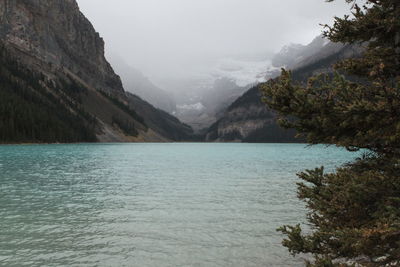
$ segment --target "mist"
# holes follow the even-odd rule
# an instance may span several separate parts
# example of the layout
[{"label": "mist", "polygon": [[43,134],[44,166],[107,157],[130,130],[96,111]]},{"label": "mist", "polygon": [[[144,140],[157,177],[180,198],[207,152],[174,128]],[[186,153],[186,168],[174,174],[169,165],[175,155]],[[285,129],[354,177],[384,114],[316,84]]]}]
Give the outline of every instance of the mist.
[{"label": "mist", "polygon": [[170,80],[175,79],[187,79],[197,74],[203,73],[220,59],[230,57],[254,56],[260,58],[267,57],[278,50],[284,45],[290,43],[307,44],[323,30],[320,24],[331,23],[334,16],[341,16],[349,11],[349,5],[342,1],[328,3],[322,0],[281,0],[277,1],[263,0],[205,0],[199,1],[185,0],[78,0],[81,10],[90,20],[106,41],[106,53],[118,54],[130,65],[138,69],[160,86]]}]

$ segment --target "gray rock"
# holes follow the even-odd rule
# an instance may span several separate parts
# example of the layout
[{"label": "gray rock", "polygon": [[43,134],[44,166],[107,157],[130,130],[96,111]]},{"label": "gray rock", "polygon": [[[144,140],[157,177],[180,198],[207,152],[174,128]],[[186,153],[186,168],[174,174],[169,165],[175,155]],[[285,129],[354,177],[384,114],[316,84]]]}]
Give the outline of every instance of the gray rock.
[{"label": "gray rock", "polygon": [[0,0],[0,39],[7,45],[20,52],[18,56],[27,63],[31,64],[45,72],[49,72],[48,67],[63,69],[65,72],[74,74],[93,88],[117,95],[124,93],[121,81],[104,57],[104,41],[95,30],[92,25],[79,10],[76,0]]}]

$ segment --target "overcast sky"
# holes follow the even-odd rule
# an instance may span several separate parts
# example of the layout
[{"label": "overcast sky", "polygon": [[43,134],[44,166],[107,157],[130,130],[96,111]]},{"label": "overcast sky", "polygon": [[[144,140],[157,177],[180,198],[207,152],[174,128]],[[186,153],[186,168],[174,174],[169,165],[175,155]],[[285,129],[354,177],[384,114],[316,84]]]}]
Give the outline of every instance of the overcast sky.
[{"label": "overcast sky", "polygon": [[344,0],[338,0],[332,3],[327,3],[323,0],[111,0],[78,0],[81,10],[90,20],[101,35],[105,39],[107,51],[113,51],[124,57],[129,64],[136,67],[151,77],[183,73],[187,69],[202,64],[206,61],[232,54],[240,54],[265,53],[278,50],[284,45],[292,42],[306,44],[321,32],[320,23],[331,23],[334,15],[341,16],[349,11],[349,7]]}]

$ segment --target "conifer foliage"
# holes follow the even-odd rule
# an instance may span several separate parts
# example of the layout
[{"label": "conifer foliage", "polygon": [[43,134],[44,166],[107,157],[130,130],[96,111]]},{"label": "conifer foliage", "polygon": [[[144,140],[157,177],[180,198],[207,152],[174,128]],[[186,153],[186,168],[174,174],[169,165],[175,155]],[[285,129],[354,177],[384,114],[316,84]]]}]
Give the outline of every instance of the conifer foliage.
[{"label": "conifer foliage", "polygon": [[362,2],[346,0],[351,6],[352,14],[343,18],[336,17],[333,26],[326,26],[325,37],[334,42],[357,44],[364,46],[365,50],[361,57],[343,60],[334,66],[335,74],[321,74],[310,78],[306,84],[293,81],[290,71],[283,70],[280,77],[267,83],[262,86],[264,102],[281,115],[280,123],[285,127],[294,128],[312,144],[329,144],[344,147],[351,151],[362,150],[366,151],[363,157],[338,169],[335,173],[326,173],[322,167],[298,174],[302,181],[298,186],[298,197],[305,201],[309,210],[308,220],[312,228],[311,233],[305,234],[300,226],[285,226],[279,229],[288,237],[282,242],[293,255],[303,253],[311,254],[315,257],[307,266],[351,266],[351,262],[364,266],[400,266],[400,0],[368,0]]},{"label": "conifer foliage", "polygon": [[85,88],[76,83],[72,80],[67,80],[59,79],[57,82],[48,80],[42,73],[34,71],[26,67],[17,60],[4,46],[0,44],[0,143],[23,143],[86,142],[93,142],[97,140],[95,133],[96,119],[81,108],[80,107],[80,94],[84,93]]}]

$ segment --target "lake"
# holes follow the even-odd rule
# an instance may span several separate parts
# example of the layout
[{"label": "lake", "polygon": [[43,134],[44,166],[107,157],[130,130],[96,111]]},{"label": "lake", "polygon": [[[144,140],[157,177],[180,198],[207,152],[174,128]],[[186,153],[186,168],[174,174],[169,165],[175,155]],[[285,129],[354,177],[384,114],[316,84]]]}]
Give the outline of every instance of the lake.
[{"label": "lake", "polygon": [[164,143],[160,144],[88,144],[66,145],[20,145],[0,146],[0,266],[241,266],[303,266],[303,259],[292,257],[281,244],[283,236],[275,230],[281,225],[305,222],[306,211],[303,203],[296,198],[296,173],[306,168],[313,168],[325,165],[329,170],[353,159],[356,155],[334,147],[316,146],[310,147],[300,144],[243,144]]}]

